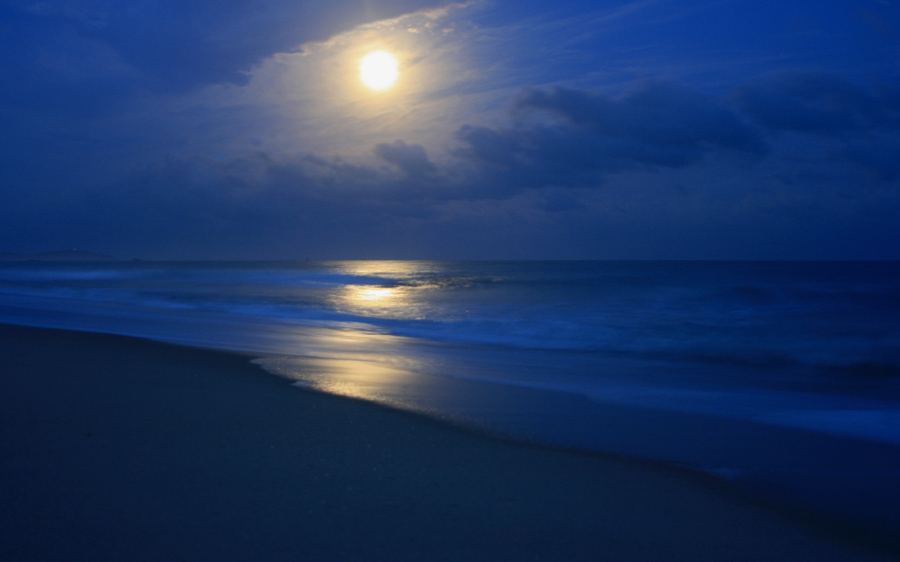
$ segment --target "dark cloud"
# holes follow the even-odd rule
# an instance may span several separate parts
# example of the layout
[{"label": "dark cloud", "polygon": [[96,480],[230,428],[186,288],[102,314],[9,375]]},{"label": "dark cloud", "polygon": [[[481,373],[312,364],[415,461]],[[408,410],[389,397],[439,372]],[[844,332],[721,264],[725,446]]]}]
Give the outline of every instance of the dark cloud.
[{"label": "dark cloud", "polygon": [[377,145],[373,151],[376,156],[396,166],[410,177],[421,177],[433,173],[438,169],[429,159],[423,146],[415,144],[408,144],[401,140],[397,140],[393,143],[382,143]]},{"label": "dark cloud", "polygon": [[416,203],[394,193],[389,179],[372,169],[309,155],[276,157],[261,152],[223,161],[199,157],[171,159],[150,166],[124,180],[88,190],[60,194],[56,205],[43,205],[38,211],[25,202],[0,208],[0,238],[10,242],[26,240],[35,247],[54,247],[64,240],[67,246],[101,248],[121,257],[162,255],[185,258],[201,256],[249,256],[262,259],[288,255],[301,255],[311,246],[346,244],[349,249],[376,243],[368,233],[413,212]]},{"label": "dark cloud", "polygon": [[772,132],[793,132],[817,135],[834,143],[834,154],[828,161],[838,160],[859,166],[871,173],[877,182],[894,182],[900,175],[897,133],[900,129],[900,85],[883,83],[868,87],[835,74],[808,71],[783,73],[763,81],[741,86],[736,91],[735,100],[745,114]]},{"label": "dark cloud", "polygon": [[212,229],[221,232],[233,229],[238,223],[246,226],[235,230],[246,231],[248,226],[309,220],[316,216],[316,209],[334,206],[342,207],[349,216],[357,204],[368,214],[377,214],[380,209],[397,209],[405,205],[413,206],[422,201],[387,174],[366,166],[350,164],[339,158],[327,159],[311,154],[275,157],[262,151],[242,157],[220,160],[199,157],[171,160],[151,166],[121,183],[94,190],[86,203],[96,208],[107,206],[110,215],[141,217],[168,217],[182,228]]},{"label": "dark cloud", "polygon": [[[550,90],[529,90],[517,101],[518,110],[538,110],[565,117],[573,126],[589,128],[604,137],[628,139],[638,143],[667,149],[676,147],[686,151],[680,159],[686,163],[695,159],[697,152],[716,147],[758,153],[765,149],[757,132],[743,123],[737,115],[710,96],[668,83],[650,82],[638,89],[617,98],[595,93],[564,88],[554,88]],[[659,165],[671,165],[668,161]]]},{"label": "dark cloud", "polygon": [[[782,205],[783,194],[756,190],[757,174],[739,181],[757,197],[756,202],[701,186],[684,191],[666,189],[667,177],[654,173],[621,174],[601,190],[581,190],[549,186],[547,174],[523,186],[511,187],[512,178],[529,179],[522,171],[503,172],[499,166],[473,169],[468,161],[437,170],[425,181],[401,178],[383,166],[369,166],[308,154],[278,156],[261,151],[238,158],[220,159],[199,157],[173,158],[150,166],[124,180],[90,190],[60,193],[51,204],[34,205],[24,200],[0,207],[0,237],[14,251],[27,252],[59,247],[90,248],[123,257],[276,259],[285,258],[393,258],[599,257],[733,257],[752,250],[759,256],[823,255],[821,239],[838,240],[851,249],[871,232],[882,233],[870,243],[868,256],[882,255],[896,232],[896,201],[887,192],[874,197],[857,214],[864,219],[832,224],[857,192],[850,188],[830,202],[801,186],[782,186],[801,200],[811,196],[810,204]],[[784,229],[784,240],[791,240],[785,254],[765,254],[756,245],[760,239],[770,241],[776,229]],[[381,151],[394,155],[421,154],[412,143],[397,142],[381,146]],[[493,182],[507,182],[504,189],[488,189]],[[854,257],[849,249],[839,255]]]},{"label": "dark cloud", "polygon": [[161,83],[174,87],[188,87],[198,83],[232,82],[243,83],[246,79],[244,73],[263,58],[274,53],[288,51],[305,42],[324,39],[362,23],[395,16],[439,3],[431,0],[333,0],[328,2],[287,0],[175,0],[138,3],[131,0],[122,3],[107,14],[105,26],[85,29],[87,33],[100,38],[112,45],[134,66],[160,79]]},{"label": "dark cloud", "polygon": [[480,126],[464,126],[455,135],[463,144],[456,155],[522,186],[548,185],[567,186],[597,183],[601,174],[633,169],[680,168],[700,162],[706,154],[715,151],[760,155],[768,150],[758,131],[741,120],[737,113],[720,104],[710,96],[664,83],[650,83],[619,97],[565,88],[526,91],[516,102],[514,113],[519,123],[509,128],[491,128]]},{"label": "dark cloud", "polygon": [[842,135],[850,132],[867,131],[875,129],[900,129],[900,88],[885,86],[875,89],[869,89],[836,75],[819,72],[795,72],[782,74],[763,82],[745,85],[737,89],[736,96],[737,102],[744,112],[765,127],[774,131],[794,131],[827,135]]},{"label": "dark cloud", "polygon": [[327,2],[307,0],[61,0],[50,2],[7,0],[0,5],[0,23],[7,31],[0,34],[0,44],[5,48],[0,63],[19,72],[19,78],[31,82],[64,81],[77,83],[88,78],[124,72],[123,66],[135,72],[122,77],[144,88],[159,92],[176,92],[211,83],[244,83],[247,79],[246,72],[268,55],[294,49],[304,42],[322,40],[357,25],[441,4],[442,0],[334,0]]}]

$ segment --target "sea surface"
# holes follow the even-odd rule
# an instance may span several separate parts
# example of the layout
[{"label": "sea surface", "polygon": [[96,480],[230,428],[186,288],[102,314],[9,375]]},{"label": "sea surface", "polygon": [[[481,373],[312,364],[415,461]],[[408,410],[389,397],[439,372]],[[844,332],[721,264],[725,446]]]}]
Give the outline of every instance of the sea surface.
[{"label": "sea surface", "polygon": [[294,385],[406,409],[509,438],[643,458],[713,474],[766,501],[866,528],[900,532],[900,373],[900,262],[501,262],[365,261],[301,262],[18,262],[0,262],[0,322],[137,336],[174,343],[250,353],[263,368],[294,381]]}]

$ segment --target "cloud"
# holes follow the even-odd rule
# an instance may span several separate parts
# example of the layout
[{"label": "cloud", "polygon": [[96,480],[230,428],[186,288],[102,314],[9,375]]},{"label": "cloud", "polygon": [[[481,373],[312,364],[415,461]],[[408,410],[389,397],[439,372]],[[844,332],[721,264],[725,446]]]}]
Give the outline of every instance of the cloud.
[{"label": "cloud", "polygon": [[[817,136],[821,142],[832,142],[834,154],[829,159],[820,154],[819,159],[838,160],[849,162],[873,173],[877,182],[894,182],[900,175],[900,164],[897,159],[898,135],[900,128],[900,85],[880,84],[870,87],[849,80],[841,76],[824,72],[800,71],[780,74],[763,81],[743,85],[736,89],[735,101],[745,114],[772,133],[798,133]],[[794,141],[797,146],[803,145]]]},{"label": "cloud", "polygon": [[398,167],[406,174],[411,177],[421,177],[435,172],[438,168],[429,160],[425,149],[420,145],[407,143],[401,140],[397,140],[393,143],[382,143],[377,145],[373,151],[376,156]]},{"label": "cloud", "polygon": [[[374,148],[415,171],[434,166],[426,181],[408,175],[398,180],[397,174],[381,165],[367,165],[311,154],[278,155],[262,151],[226,159],[195,156],[172,158],[153,164],[126,179],[91,190],[60,193],[52,205],[21,202],[0,208],[0,240],[27,240],[33,245],[20,251],[34,251],[61,246],[91,248],[123,257],[281,259],[287,257],[374,258],[571,257],[712,257],[759,256],[822,255],[820,235],[832,241],[859,230],[854,240],[869,240],[869,231],[886,233],[865,255],[895,255],[884,244],[895,239],[897,199],[889,190],[856,190],[858,174],[839,163],[802,185],[772,185],[769,161],[737,173],[726,159],[717,159],[712,166],[683,167],[666,174],[648,172],[649,168],[614,174],[592,168],[582,179],[607,182],[603,189],[574,189],[549,183],[552,171],[575,186],[573,175],[549,167],[506,170],[498,165],[477,167],[465,159],[436,166],[419,145],[398,141]],[[758,242],[770,241],[772,228],[783,228],[787,240],[809,239],[795,243],[796,254],[765,254]],[[500,143],[497,158],[514,153]],[[673,177],[690,188],[673,189]],[[847,208],[857,198],[864,203]],[[499,145],[489,136],[485,143]],[[845,173],[835,181],[833,172]]]},{"label": "cloud", "polygon": [[[758,134],[740,120],[736,113],[718,103],[714,98],[689,89],[662,82],[648,82],[638,89],[617,98],[590,92],[557,87],[550,90],[529,90],[518,100],[517,107],[520,111],[527,110],[543,111],[565,117],[573,126],[589,128],[603,137],[629,139],[639,143],[664,148],[681,148],[693,153],[712,147],[759,153],[765,148]],[[685,154],[682,158],[684,162],[693,161],[696,154]]]},{"label": "cloud", "polygon": [[793,131],[835,136],[876,129],[889,130],[900,129],[900,88],[886,86],[871,90],[836,75],[820,72],[794,72],[781,74],[763,82],[744,85],[737,89],[736,96],[737,103],[746,114],[771,131]]},{"label": "cloud", "polygon": [[169,217],[177,222],[180,228],[226,230],[239,223],[264,228],[268,224],[291,222],[316,215],[316,209],[339,207],[349,216],[358,208],[371,215],[382,209],[394,209],[406,205],[414,206],[421,201],[414,191],[375,168],[347,163],[339,158],[326,159],[312,154],[274,156],[263,152],[222,160],[200,157],[172,159],[150,166],[122,182],[95,189],[84,203],[96,209],[107,207],[104,216],[122,216],[126,222],[144,223],[143,217]]},{"label": "cloud", "polygon": [[[223,83],[244,84],[249,70],[269,55],[293,50],[305,42],[324,40],[335,34],[363,23],[379,20],[446,3],[441,0],[334,0],[327,2],[311,0],[263,0],[256,2],[241,0],[57,0],[49,2],[7,0],[0,7],[0,23],[13,31],[0,39],[7,52],[6,58],[24,71],[36,65],[45,69],[64,65],[58,63],[71,59],[71,46],[76,43],[89,44],[93,47],[82,51],[88,59],[74,63],[86,68],[111,64],[126,65],[135,71],[133,78],[144,88],[159,92],[181,92],[201,85]],[[104,57],[92,56],[102,51],[109,51]],[[93,72],[104,72],[94,67]]]},{"label": "cloud", "polygon": [[524,92],[515,103],[514,114],[517,121],[512,127],[500,128],[467,125],[457,130],[456,137],[462,144],[455,154],[494,175],[501,175],[524,186],[548,185],[567,186],[597,183],[603,175],[633,169],[682,168],[700,162],[706,154],[718,151],[757,156],[766,153],[767,147],[758,131],[743,121],[737,113],[704,94],[665,83],[653,82],[618,97],[570,88],[531,89]]}]

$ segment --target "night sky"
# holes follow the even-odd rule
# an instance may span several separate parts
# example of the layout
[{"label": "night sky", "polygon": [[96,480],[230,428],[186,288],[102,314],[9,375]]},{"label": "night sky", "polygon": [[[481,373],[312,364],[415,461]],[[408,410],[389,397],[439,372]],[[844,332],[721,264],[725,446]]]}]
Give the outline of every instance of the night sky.
[{"label": "night sky", "polygon": [[[797,1],[696,0],[592,1],[282,0],[0,0],[0,252],[26,253],[75,248],[143,259],[875,259],[900,259],[900,4],[895,0]],[[359,79],[359,60],[379,48],[399,61],[399,79],[385,91],[370,90]]]}]

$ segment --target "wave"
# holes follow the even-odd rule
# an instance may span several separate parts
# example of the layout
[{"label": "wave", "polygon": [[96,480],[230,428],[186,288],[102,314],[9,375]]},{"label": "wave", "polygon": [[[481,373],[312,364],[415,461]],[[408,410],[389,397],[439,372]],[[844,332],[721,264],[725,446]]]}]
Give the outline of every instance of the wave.
[{"label": "wave", "polygon": [[900,303],[897,265],[865,265],[861,270],[829,264],[625,264],[609,262],[542,264],[516,262],[452,263],[430,262],[334,262],[325,264],[285,263],[147,263],[135,264],[41,264],[0,267],[0,299],[26,298],[47,300],[42,309],[92,305],[116,308],[118,315],[144,315],[149,311],[204,314],[213,313],[260,322],[301,324],[305,322],[364,325],[383,333],[449,344],[613,354],[717,365],[747,365],[763,369],[810,365],[852,376],[895,378],[900,366]]}]

